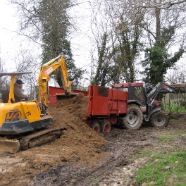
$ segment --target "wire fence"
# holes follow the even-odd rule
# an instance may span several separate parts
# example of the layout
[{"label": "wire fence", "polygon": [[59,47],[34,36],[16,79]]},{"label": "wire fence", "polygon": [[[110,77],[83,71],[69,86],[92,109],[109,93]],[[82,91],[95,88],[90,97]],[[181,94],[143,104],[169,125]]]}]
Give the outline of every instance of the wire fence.
[{"label": "wire fence", "polygon": [[163,98],[162,103],[163,109],[164,111],[169,113],[170,114],[178,115],[182,113],[186,113],[186,93],[180,93],[176,94],[166,94]]}]

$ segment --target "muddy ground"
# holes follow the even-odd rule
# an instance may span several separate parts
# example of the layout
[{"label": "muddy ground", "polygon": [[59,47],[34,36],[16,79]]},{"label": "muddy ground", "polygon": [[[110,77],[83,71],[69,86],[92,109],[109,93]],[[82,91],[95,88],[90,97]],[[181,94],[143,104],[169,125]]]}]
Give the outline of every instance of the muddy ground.
[{"label": "muddy ground", "polygon": [[146,148],[150,151],[158,151],[159,148],[162,153],[162,148],[164,149],[164,153],[168,153],[170,149],[174,148],[175,152],[177,148],[186,148],[186,136],[184,135],[179,136],[175,141],[168,142],[165,144],[159,144],[159,138],[165,135],[170,134],[175,131],[186,131],[186,122],[184,118],[180,118],[177,120],[171,120],[170,125],[166,128],[162,129],[158,129],[150,127],[144,126],[141,130],[135,131],[125,130],[127,129],[112,128],[112,132],[104,136],[108,143],[101,149],[107,153],[107,156],[98,163],[96,167],[89,168],[82,162],[80,167],[76,167],[72,165],[68,166],[62,164],[40,174],[36,176],[30,185],[70,185],[85,186],[90,185],[109,186],[113,186],[120,185],[125,186],[131,185],[137,169],[142,166],[148,161],[148,157],[144,158],[134,159],[135,156],[138,156],[143,149]]},{"label": "muddy ground", "polygon": [[85,98],[80,96],[69,101],[61,102],[56,106],[49,109],[54,118],[54,126],[60,126],[66,128],[65,134],[59,139],[49,144],[34,148],[14,154],[0,154],[0,185],[82,185],[129,185],[135,174],[135,169],[144,164],[149,159],[144,159],[134,160],[134,156],[140,153],[142,149],[147,148],[154,150],[156,150],[163,147],[166,151],[168,146],[175,148],[186,147],[186,141],[185,136],[179,136],[175,141],[168,143],[164,146],[159,143],[159,136],[176,131],[186,131],[186,118],[183,116],[176,120],[172,120],[167,128],[162,129],[158,129],[147,126],[143,126],[140,130],[134,131],[113,127],[111,133],[103,135],[98,135],[85,124],[86,100]]}]

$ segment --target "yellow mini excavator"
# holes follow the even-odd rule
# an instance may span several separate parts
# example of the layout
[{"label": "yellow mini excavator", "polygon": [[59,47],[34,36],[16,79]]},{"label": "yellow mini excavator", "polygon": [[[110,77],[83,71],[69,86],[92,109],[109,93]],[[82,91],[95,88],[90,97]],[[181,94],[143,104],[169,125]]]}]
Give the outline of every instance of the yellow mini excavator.
[{"label": "yellow mini excavator", "polygon": [[1,100],[0,107],[0,153],[7,152],[14,153],[22,149],[26,149],[44,144],[54,140],[54,139],[58,138],[63,134],[64,128],[56,128],[52,127],[52,117],[48,114],[47,110],[48,104],[48,92],[47,94],[48,86],[48,82],[50,74],[58,68],[61,70],[62,81],[64,86],[63,88],[66,90],[66,94],[71,94],[71,83],[68,79],[68,74],[64,57],[61,55],[56,58],[43,65],[40,70],[38,81],[38,102],[32,101],[25,101],[15,102],[14,93],[14,87],[15,77],[18,75],[28,74],[26,72],[4,73],[0,73],[0,77],[5,76],[11,76],[8,97],[8,101]]}]

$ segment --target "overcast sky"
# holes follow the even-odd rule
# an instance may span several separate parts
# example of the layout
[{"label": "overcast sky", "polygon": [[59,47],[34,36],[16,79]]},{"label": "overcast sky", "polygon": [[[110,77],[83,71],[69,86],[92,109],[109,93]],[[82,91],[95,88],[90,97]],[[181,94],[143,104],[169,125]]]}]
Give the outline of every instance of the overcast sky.
[{"label": "overcast sky", "polygon": [[[19,30],[19,20],[18,16],[16,12],[16,8],[6,0],[0,0],[0,55],[1,59],[5,64],[7,71],[15,71],[15,64],[16,58],[19,54],[20,50],[26,50],[30,52],[35,57],[38,62],[42,61],[39,56],[41,53],[41,49],[39,45],[26,38],[27,37],[20,36],[15,32]],[[84,0],[77,0],[80,2],[85,2],[78,6],[74,7],[72,11],[70,11],[71,15],[73,18],[73,23],[75,23],[75,29],[72,30],[69,39],[71,42],[71,46],[76,66],[87,70],[89,72],[83,77],[89,78],[91,69],[91,57],[90,57],[92,41],[91,38],[92,37],[91,32],[91,28],[90,9],[89,2]],[[182,58],[178,64],[185,63],[185,54],[183,59]]]},{"label": "overcast sky", "polygon": [[[31,53],[38,57],[41,52],[40,46],[34,43],[25,37],[18,35],[17,31],[19,30],[19,18],[16,12],[16,8],[12,4],[8,3],[8,0],[0,0],[0,55],[1,59],[5,64],[7,71],[15,71],[15,58],[19,53],[20,50],[27,50]],[[71,12],[72,17],[76,19],[72,20],[76,23],[76,30],[72,30],[70,37],[72,52],[74,56],[75,63],[79,68],[87,69],[90,73],[90,65],[91,61],[90,57],[90,42],[89,37],[91,32],[90,29],[90,17],[89,4],[85,2],[79,6],[74,8]]]},{"label": "overcast sky", "polygon": [[[17,20],[14,14],[13,8],[10,6],[8,4],[6,0],[1,0],[0,3],[0,49],[2,62],[6,60],[7,65],[11,60],[12,56],[11,53],[16,50],[16,44],[17,46],[16,40],[16,36],[14,32],[12,31],[17,29]],[[13,64],[13,62],[10,63]]]}]

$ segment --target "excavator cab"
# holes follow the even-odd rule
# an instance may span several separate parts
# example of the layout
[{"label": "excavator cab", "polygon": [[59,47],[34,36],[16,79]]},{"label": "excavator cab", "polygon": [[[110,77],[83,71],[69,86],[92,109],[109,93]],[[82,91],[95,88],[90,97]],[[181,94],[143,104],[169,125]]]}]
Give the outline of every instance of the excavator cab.
[{"label": "excavator cab", "polygon": [[3,103],[11,103],[16,102],[14,92],[14,84],[16,76],[20,75],[29,74],[32,72],[12,72],[10,73],[0,73],[0,79],[3,76],[10,76],[10,82],[9,86],[3,89],[0,89],[0,99],[1,99]]},{"label": "excavator cab", "polygon": [[3,103],[0,103],[0,114],[1,112],[0,119],[0,135],[12,135],[24,133],[33,131],[39,129],[43,128],[51,124],[52,120],[52,117],[47,116],[47,119],[43,119],[41,113],[40,109],[35,101],[25,101],[15,102],[14,91],[14,87],[15,77],[19,75],[28,74],[28,72],[15,72],[11,73],[0,73],[0,77],[5,76],[10,76],[10,81],[9,90],[7,91],[8,95],[9,96],[3,95],[2,98],[6,96],[9,100],[3,100]]}]

